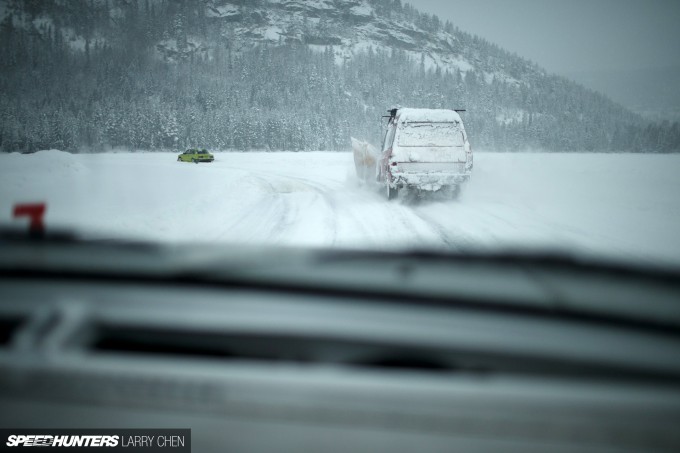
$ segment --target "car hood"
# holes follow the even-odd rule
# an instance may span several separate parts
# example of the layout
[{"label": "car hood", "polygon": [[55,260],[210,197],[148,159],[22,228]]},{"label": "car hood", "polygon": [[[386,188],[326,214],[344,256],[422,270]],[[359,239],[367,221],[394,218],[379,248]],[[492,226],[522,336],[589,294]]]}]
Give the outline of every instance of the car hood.
[{"label": "car hood", "polygon": [[0,241],[0,278],[22,278],[43,277],[81,280],[96,279],[126,280],[154,284],[191,284],[240,286],[277,291],[321,292],[382,298],[409,304],[425,303],[507,311],[520,311],[549,316],[561,316],[629,323],[638,323],[664,329],[680,330],[680,271],[676,269],[637,268],[617,263],[592,261],[564,254],[474,253],[443,253],[425,250],[407,250],[396,252],[366,252],[349,250],[200,245],[170,245],[109,241],[85,241],[69,237],[33,239],[5,235]]}]

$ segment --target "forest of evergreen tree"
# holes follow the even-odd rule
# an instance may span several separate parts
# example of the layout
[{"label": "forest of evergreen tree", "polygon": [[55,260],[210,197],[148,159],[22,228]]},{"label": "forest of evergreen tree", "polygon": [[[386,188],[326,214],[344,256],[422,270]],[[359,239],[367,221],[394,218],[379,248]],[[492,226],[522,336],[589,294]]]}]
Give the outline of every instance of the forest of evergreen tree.
[{"label": "forest of evergreen tree", "polygon": [[[474,148],[505,151],[532,149],[558,151],[670,152],[680,150],[680,125],[647,122],[604,97],[555,75],[538,76],[532,65],[480,39],[462,34],[484,62],[492,57],[520,67],[515,73],[521,84],[487,77],[481,68],[465,72],[432,70],[403,50],[368,49],[338,64],[331,44],[310,46],[303,40],[235,47],[228,31],[235,24],[212,21],[202,13],[203,2],[162,0],[141,2],[89,1],[66,2],[26,1],[19,6],[27,20],[9,16],[0,26],[0,151],[30,151],[53,148],[74,151],[100,151],[118,147],[136,150],[177,150],[195,146],[219,150],[347,150],[352,136],[380,144],[382,116],[392,106],[468,109],[463,118]],[[373,0],[376,5],[395,8],[427,27],[446,30],[450,27],[393,0]],[[168,38],[177,44],[177,57],[169,60],[158,55],[157,42]],[[214,44],[209,52],[192,52],[187,39],[199,33],[204,41]],[[87,38],[80,50],[67,42],[65,28]],[[38,26],[33,19],[43,15],[54,19]],[[109,10],[115,6],[125,12],[112,20]],[[116,37],[98,41],[95,36]]]}]

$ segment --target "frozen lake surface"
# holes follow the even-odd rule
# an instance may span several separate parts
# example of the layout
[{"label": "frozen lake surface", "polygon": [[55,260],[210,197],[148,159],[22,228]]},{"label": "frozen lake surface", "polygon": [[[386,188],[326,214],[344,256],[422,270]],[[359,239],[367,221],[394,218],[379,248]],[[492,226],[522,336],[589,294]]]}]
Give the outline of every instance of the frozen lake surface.
[{"label": "frozen lake surface", "polygon": [[191,242],[215,242],[381,249],[422,247],[460,249],[546,248],[625,258],[633,261],[680,263],[680,155],[493,153],[476,153],[473,177],[457,201],[436,196],[421,200],[407,194],[389,203],[380,189],[360,186],[355,176],[351,153],[216,153],[216,162],[209,164],[178,163],[172,153],[118,153],[74,155],[58,151],[44,151],[28,155],[0,154],[0,219],[3,224],[19,225],[26,221],[12,220],[12,205],[18,202],[47,201],[47,227],[67,227],[95,236]]}]

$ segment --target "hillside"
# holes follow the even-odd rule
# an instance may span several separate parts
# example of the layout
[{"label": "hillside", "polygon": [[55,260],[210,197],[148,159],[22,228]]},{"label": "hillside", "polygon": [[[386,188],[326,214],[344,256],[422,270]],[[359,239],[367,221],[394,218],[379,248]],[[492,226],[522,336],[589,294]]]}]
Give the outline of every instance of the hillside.
[{"label": "hillside", "polygon": [[647,119],[659,121],[680,121],[680,66],[668,66],[629,70],[589,71],[572,72],[566,75],[571,79],[604,93],[623,106],[641,114]]},{"label": "hillside", "polygon": [[642,119],[604,97],[563,78],[548,74],[536,65],[397,0],[145,0],[56,0],[34,1],[7,0],[0,3],[0,63],[4,69],[0,78],[0,150],[135,148],[140,149],[173,149],[196,145],[215,149],[340,150],[349,148],[349,135],[380,142],[381,115],[393,105],[439,108],[467,108],[465,119],[474,148],[505,150],[536,149],[561,150],[671,151],[680,148],[680,130],[677,125],[646,125]]}]

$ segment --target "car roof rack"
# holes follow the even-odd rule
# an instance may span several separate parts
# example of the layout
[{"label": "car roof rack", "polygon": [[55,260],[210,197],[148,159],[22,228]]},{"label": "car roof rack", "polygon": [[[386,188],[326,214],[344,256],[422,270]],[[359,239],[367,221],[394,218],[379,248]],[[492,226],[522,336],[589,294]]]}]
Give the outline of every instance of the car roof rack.
[{"label": "car roof rack", "polygon": [[[387,112],[391,115],[385,115],[380,118],[387,118],[391,120],[395,118],[397,113],[400,108],[391,108],[393,109],[388,109]],[[466,109],[451,109],[457,113],[466,112]]]},{"label": "car roof rack", "polygon": [[[400,108],[391,108],[393,109],[388,109],[387,112],[391,115],[385,115],[381,117],[383,118],[394,118]],[[464,109],[451,109],[454,111],[459,113],[461,112],[465,112],[468,110]]]},{"label": "car roof rack", "polygon": [[386,111],[389,113],[390,113],[390,115],[384,116],[381,117],[383,118],[387,118],[392,119],[396,117],[397,111],[400,109],[398,108],[393,108]]}]

